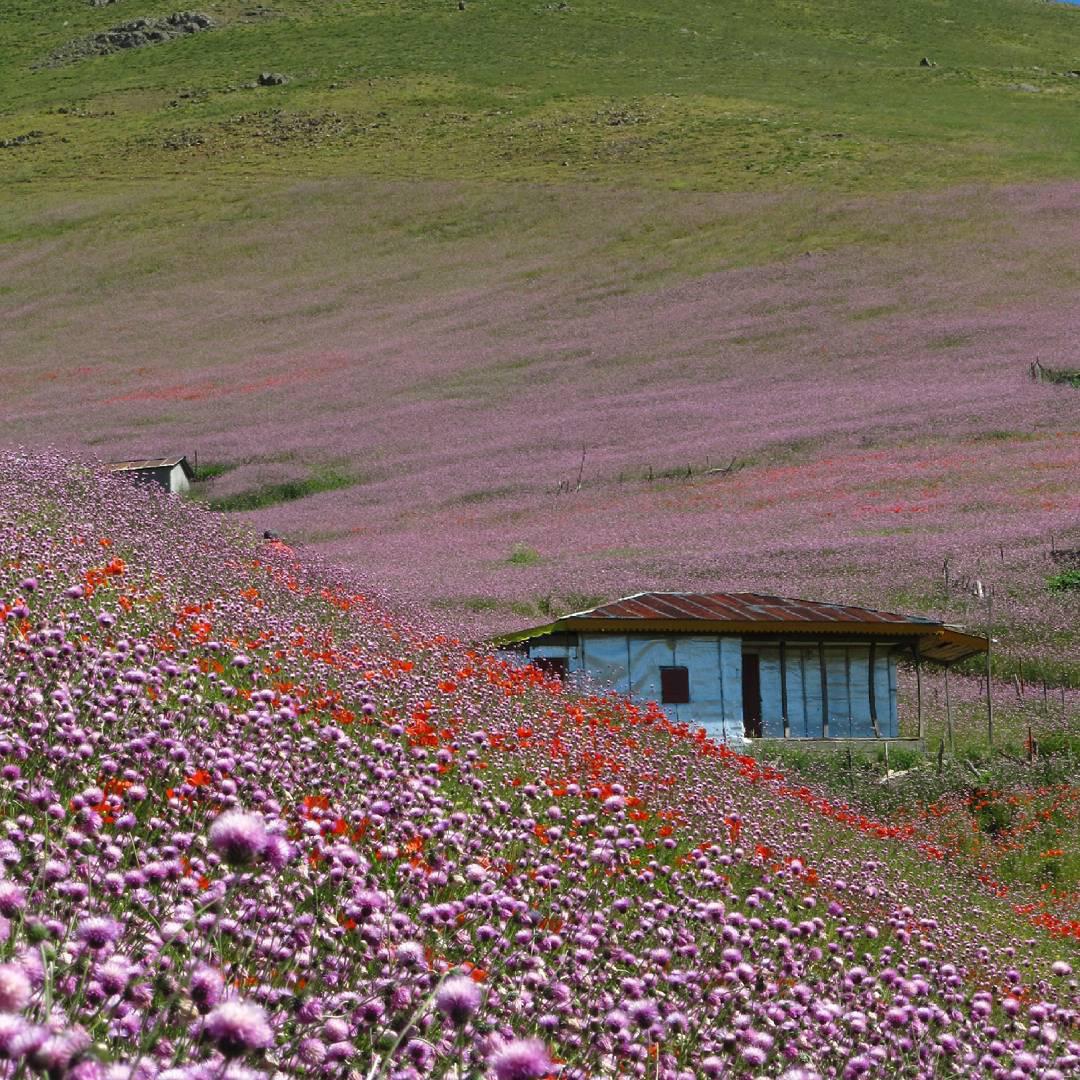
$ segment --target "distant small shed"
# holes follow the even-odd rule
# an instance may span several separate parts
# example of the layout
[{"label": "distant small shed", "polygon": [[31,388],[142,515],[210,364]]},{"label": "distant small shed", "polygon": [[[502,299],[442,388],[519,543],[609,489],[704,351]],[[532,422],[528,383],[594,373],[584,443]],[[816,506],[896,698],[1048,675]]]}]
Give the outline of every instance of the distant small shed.
[{"label": "distant small shed", "polygon": [[934,620],[858,607],[750,593],[686,593],[648,592],[630,596],[495,640],[497,646],[513,650],[541,668],[563,676],[580,671],[635,698],[657,700],[672,719],[703,727],[715,738],[735,743],[747,739],[800,739],[804,740],[897,739],[898,733],[896,665],[899,658],[947,665],[988,649],[987,640]]},{"label": "distant small shed", "polygon": [[139,482],[157,484],[170,493],[182,493],[188,491],[195,475],[186,455],[166,458],[142,459],[109,462],[107,466],[110,471],[127,475]]}]

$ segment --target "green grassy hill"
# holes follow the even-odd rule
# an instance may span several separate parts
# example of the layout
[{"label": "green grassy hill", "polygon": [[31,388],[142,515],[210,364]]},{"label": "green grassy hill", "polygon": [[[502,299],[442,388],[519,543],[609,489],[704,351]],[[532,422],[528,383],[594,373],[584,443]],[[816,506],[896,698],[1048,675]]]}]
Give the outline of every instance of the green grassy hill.
[{"label": "green grassy hill", "polygon": [[[703,189],[774,188],[801,184],[864,190],[1073,175],[1080,155],[1080,127],[1074,121],[1080,90],[1080,10],[1029,0],[913,0],[909,2],[675,0],[660,6],[640,0],[465,0],[342,0],[334,2],[208,0],[196,10],[213,20],[210,28],[155,44],[94,56],[92,37],[139,18],[161,19],[177,6],[144,0],[120,0],[97,7],[84,0],[0,0],[4,40],[0,59],[0,172],[7,181],[82,181],[89,177],[139,178],[191,173],[244,176],[260,173],[538,179],[582,178]],[[285,85],[257,85],[262,72],[286,75]]]}]

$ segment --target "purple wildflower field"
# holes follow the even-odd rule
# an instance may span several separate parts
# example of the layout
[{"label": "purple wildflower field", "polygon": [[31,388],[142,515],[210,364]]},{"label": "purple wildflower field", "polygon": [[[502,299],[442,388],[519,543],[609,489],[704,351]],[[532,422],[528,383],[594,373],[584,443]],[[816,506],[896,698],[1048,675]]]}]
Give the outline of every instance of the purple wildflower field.
[{"label": "purple wildflower field", "polygon": [[555,681],[468,647],[422,611],[406,609],[359,578],[237,529],[231,521],[53,454],[4,452],[0,465],[0,1076],[172,1080],[301,1076],[531,1080],[616,1076],[661,1078],[1070,1077],[1080,1064],[1075,911],[1016,900],[903,821],[876,821],[777,771],[669,723],[657,709],[608,696],[578,696]]},{"label": "purple wildflower field", "polygon": [[938,589],[948,559],[953,583],[982,581],[998,595],[994,618],[1006,648],[1024,661],[1068,659],[1076,604],[1045,589],[1053,547],[1076,548],[1078,435],[1073,390],[1029,379],[1030,362],[1069,367],[1075,338],[1075,183],[857,198],[632,192],[544,186],[310,183],[265,190],[224,208],[185,203],[178,188],[174,217],[148,225],[138,195],[27,205],[21,214],[48,237],[9,248],[0,341],[21,363],[7,374],[0,414],[6,444],[53,445],[106,458],[184,451],[225,470],[206,485],[207,497],[226,498],[330,468],[349,474],[351,485],[251,512],[251,523],[373,576],[477,632],[510,629],[586,602],[650,588],[744,588],[927,612],[982,626],[985,614],[966,588]]}]

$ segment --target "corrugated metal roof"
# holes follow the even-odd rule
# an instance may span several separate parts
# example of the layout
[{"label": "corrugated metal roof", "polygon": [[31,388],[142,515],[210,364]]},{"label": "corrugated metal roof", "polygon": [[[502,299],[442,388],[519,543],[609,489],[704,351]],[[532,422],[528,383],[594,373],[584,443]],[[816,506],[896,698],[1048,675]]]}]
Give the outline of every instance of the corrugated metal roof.
[{"label": "corrugated metal roof", "polygon": [[855,606],[752,593],[644,592],[563,616],[553,622],[495,638],[495,644],[509,644],[560,631],[674,633],[725,633],[745,635],[804,635],[827,636],[848,634],[908,643],[920,657],[947,664],[988,649],[987,639],[922,616],[906,615]]},{"label": "corrugated metal roof", "polygon": [[193,472],[184,454],[165,458],[137,459],[121,461],[106,462],[107,468],[111,471],[135,471],[162,468],[171,468],[181,464],[189,475],[193,477]]},{"label": "corrugated metal roof", "polygon": [[568,618],[657,620],[662,619],[779,623],[822,622],[939,625],[933,620],[919,616],[911,616],[859,607],[752,593],[700,593],[646,592],[624,598],[564,617]]}]

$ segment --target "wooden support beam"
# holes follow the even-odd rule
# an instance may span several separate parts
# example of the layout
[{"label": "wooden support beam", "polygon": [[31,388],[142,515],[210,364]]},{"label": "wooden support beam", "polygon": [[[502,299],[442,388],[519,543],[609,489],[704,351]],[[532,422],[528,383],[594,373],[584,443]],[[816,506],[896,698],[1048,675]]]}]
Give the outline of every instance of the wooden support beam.
[{"label": "wooden support beam", "polygon": [[[987,704],[987,723],[988,745],[992,749],[994,741],[994,736],[992,686],[992,672],[991,653],[992,649],[993,609],[992,605],[993,593],[992,589],[985,591],[987,636],[987,649],[985,655],[985,685]],[[981,585],[978,581],[980,596],[984,595]]]},{"label": "wooden support beam", "polygon": [[827,664],[825,654],[825,646],[823,641],[819,641],[818,645],[819,665],[821,684],[822,724],[822,738],[829,738],[829,716],[827,674]]},{"label": "wooden support beam", "polygon": [[946,725],[949,751],[955,757],[955,744],[952,709],[951,704],[949,681],[949,667],[947,664],[944,669],[944,684],[946,715]]},{"label": "wooden support beam", "polygon": [[783,735],[785,739],[790,738],[790,728],[788,706],[787,674],[786,663],[786,644],[783,640],[779,642],[779,659],[782,721],[783,725]]},{"label": "wooden support beam", "polygon": [[915,665],[917,692],[917,714],[918,738],[921,740],[925,738],[925,723],[923,701],[923,693],[921,671],[921,662],[916,656]]},{"label": "wooden support beam", "polygon": [[877,713],[876,688],[876,641],[871,641],[869,648],[869,667],[868,690],[870,720],[875,737],[880,737],[880,732]]}]

